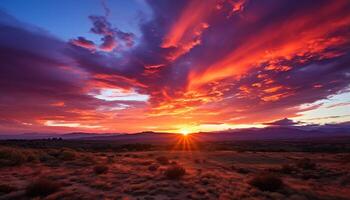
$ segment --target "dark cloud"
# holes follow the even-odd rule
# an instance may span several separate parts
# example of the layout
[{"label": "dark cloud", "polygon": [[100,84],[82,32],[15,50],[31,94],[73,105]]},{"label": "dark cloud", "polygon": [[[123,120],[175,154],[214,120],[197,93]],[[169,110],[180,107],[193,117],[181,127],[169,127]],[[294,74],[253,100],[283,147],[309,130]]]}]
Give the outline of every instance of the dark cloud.
[{"label": "dark cloud", "polygon": [[127,33],[122,31],[117,28],[113,28],[109,21],[108,21],[106,16],[97,16],[91,15],[93,16],[89,16],[89,19],[93,22],[93,26],[90,30],[91,32],[102,36],[101,41],[103,42],[102,43],[99,48],[102,51],[110,52],[122,45],[129,48],[133,46],[135,38],[133,33]]},{"label": "dark cloud", "polygon": [[[349,59],[348,51],[349,43],[345,36],[349,33],[348,29],[340,26],[338,31],[331,32],[327,27],[320,26],[319,30],[313,28],[322,20],[326,22],[341,21],[346,14],[345,10],[350,6],[340,2],[343,6],[335,5],[333,9],[339,12],[327,11],[327,1],[321,1],[316,4],[310,1],[299,3],[291,1],[280,2],[266,1],[263,5],[256,1],[242,1],[240,5],[240,12],[229,13],[233,10],[230,4],[222,4],[220,10],[209,8],[211,13],[208,17],[204,6],[198,15],[203,17],[199,21],[208,24],[207,28],[196,33],[195,38],[200,38],[200,44],[191,44],[191,48],[174,59],[168,59],[181,50],[177,47],[162,47],[164,39],[184,13],[189,3],[185,1],[175,2],[153,1],[149,3],[153,10],[153,19],[141,25],[142,35],[138,46],[128,53],[124,53],[121,59],[109,59],[99,56],[94,57],[98,60],[93,61],[84,57],[78,59],[82,67],[104,75],[122,76],[149,87],[140,89],[141,92],[151,95],[151,102],[154,107],[164,107],[171,108],[163,113],[171,113],[177,109],[192,110],[198,107],[213,108],[222,113],[223,120],[233,118],[238,115],[244,116],[235,121],[227,121],[237,123],[269,120],[283,117],[284,112],[292,116],[296,115],[298,109],[294,108],[304,103],[311,103],[319,99],[323,99],[344,89],[349,83],[347,79]],[[207,71],[226,57],[237,57],[237,60],[232,60],[232,68],[237,68],[240,74],[202,84],[193,90],[188,86],[199,78],[191,76],[194,72]],[[105,18],[97,17],[94,22],[93,32],[107,34],[111,33],[110,25]],[[303,43],[298,43],[298,34],[292,37],[288,34],[294,29],[310,33]],[[278,52],[278,48],[286,48],[286,54],[282,50],[279,56],[272,56],[270,60],[264,60],[256,55],[267,56],[266,52]],[[252,62],[244,70],[239,69],[241,62]],[[293,47],[295,42],[298,48],[288,53],[289,46]],[[186,26],[177,28],[186,35]],[[305,19],[307,23],[304,27],[298,24]],[[207,76],[217,73],[219,68]],[[324,37],[328,38],[330,42],[325,42]],[[316,37],[320,32],[325,34]],[[228,69],[225,75],[231,74]],[[270,114],[266,120],[266,112]],[[309,42],[310,46],[303,44]],[[114,84],[121,86],[120,82]],[[113,84],[109,78],[108,82]],[[259,59],[264,61],[255,61]]]},{"label": "dark cloud", "polygon": [[287,118],[283,118],[285,119],[282,119],[275,121],[267,123],[265,123],[265,125],[276,126],[294,126],[299,124],[298,122],[294,122],[294,121]]},{"label": "dark cloud", "polygon": [[[89,16],[92,23],[91,32],[101,36],[101,43],[82,37],[65,42],[13,20],[1,18],[0,23],[0,91],[8,95],[0,97],[1,116],[3,120],[11,121],[20,116],[35,123],[31,118],[57,120],[69,119],[84,120],[96,119],[102,123],[104,119],[115,120],[115,113],[105,115],[97,110],[117,109],[128,106],[142,110],[128,112],[152,118],[162,116],[174,121],[191,119],[195,123],[217,122],[231,124],[262,123],[272,121],[269,125],[297,125],[288,119],[276,121],[276,119],[296,117],[300,112],[318,107],[301,108],[300,105],[317,101],[342,92],[349,86],[350,68],[349,14],[350,2],[338,0],[335,4],[325,0],[296,2],[292,1],[233,1],[220,1],[219,5],[216,1],[161,1],[148,1],[153,12],[151,20],[140,22],[141,35],[137,37],[132,33],[125,32],[113,26],[108,20],[108,16]],[[132,91],[138,94],[149,95],[150,99],[147,104],[133,101],[119,102],[121,101],[108,102],[95,98],[89,93],[99,93],[102,88],[115,88],[125,91]],[[126,112],[118,113],[118,117],[133,118]]]},{"label": "dark cloud", "polygon": [[[138,106],[139,102],[127,101],[120,101],[108,102],[97,99],[88,94],[90,74],[75,66],[75,61],[65,52],[80,52],[83,54],[87,52],[83,49],[78,49],[66,42],[60,40],[36,28],[17,23],[7,23],[14,21],[1,19],[6,23],[0,23],[0,58],[1,62],[0,73],[0,108],[0,129],[3,131],[15,131],[16,127],[22,131],[41,129],[46,120],[54,120],[87,123],[93,122],[97,123],[106,117],[102,114],[108,112],[102,108],[118,108],[126,105],[130,107]],[[78,38],[79,42],[88,42],[82,38]],[[103,112],[97,112],[101,108]]]},{"label": "dark cloud", "polygon": [[110,52],[114,50],[117,46],[117,42],[116,42],[114,37],[109,35],[102,37],[102,39],[103,43],[99,46],[100,50],[107,52]]}]

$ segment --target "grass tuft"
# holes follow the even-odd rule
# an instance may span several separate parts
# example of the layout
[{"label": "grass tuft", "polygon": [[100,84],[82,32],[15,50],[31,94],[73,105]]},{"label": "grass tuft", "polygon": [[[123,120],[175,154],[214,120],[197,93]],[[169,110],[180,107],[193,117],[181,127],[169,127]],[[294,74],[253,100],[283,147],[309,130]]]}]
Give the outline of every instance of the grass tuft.
[{"label": "grass tuft", "polygon": [[49,195],[58,191],[60,187],[58,184],[50,180],[44,178],[40,178],[29,184],[26,189],[26,195],[29,197],[39,197],[37,196],[43,197]]},{"label": "grass tuft", "polygon": [[249,183],[251,185],[263,191],[269,191],[273,192],[278,190],[282,188],[284,184],[283,183],[282,179],[274,175],[270,174],[264,174],[262,175],[257,175],[250,180]]},{"label": "grass tuft", "polygon": [[93,170],[94,170],[95,174],[104,174],[108,172],[109,168],[107,166],[103,165],[96,165]]},{"label": "grass tuft", "polygon": [[156,161],[162,165],[168,165],[169,163],[169,159],[168,158],[164,156],[159,156],[161,157],[157,157],[156,160]]},{"label": "grass tuft", "polygon": [[169,179],[179,179],[183,177],[186,173],[185,167],[184,169],[182,166],[176,165],[174,165],[169,167],[165,170],[164,175]]}]

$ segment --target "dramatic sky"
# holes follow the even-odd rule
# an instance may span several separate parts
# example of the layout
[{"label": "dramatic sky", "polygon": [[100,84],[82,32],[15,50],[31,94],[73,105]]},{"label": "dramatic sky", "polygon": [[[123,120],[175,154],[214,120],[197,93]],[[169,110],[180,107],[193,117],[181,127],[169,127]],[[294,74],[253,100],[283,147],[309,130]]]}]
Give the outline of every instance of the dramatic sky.
[{"label": "dramatic sky", "polygon": [[59,0],[0,0],[0,133],[40,132],[60,132],[79,131],[96,132],[181,131],[206,131],[248,127],[259,127],[284,118],[288,118],[300,123],[309,124],[341,123],[350,120],[350,0],[344,0],[289,0],[146,0],[104,0]]}]

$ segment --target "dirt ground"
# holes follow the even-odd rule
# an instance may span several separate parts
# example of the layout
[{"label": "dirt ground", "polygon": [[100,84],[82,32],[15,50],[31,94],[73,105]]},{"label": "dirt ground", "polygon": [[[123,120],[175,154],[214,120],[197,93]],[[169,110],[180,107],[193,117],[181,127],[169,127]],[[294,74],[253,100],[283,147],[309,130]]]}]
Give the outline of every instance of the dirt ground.
[{"label": "dirt ground", "polygon": [[[350,169],[349,154],[341,153],[336,154],[318,153],[268,152],[203,151],[155,151],[124,153],[107,152],[102,153],[82,152],[73,152],[74,156],[58,157],[63,159],[42,158],[38,161],[26,162],[19,165],[0,167],[0,199],[143,199],[147,200],[158,199],[264,199],[288,199],[293,200],[316,199],[350,199]],[[56,189],[49,194],[29,195],[28,188],[36,182],[43,179],[48,180],[55,184]],[[282,181],[280,188],[268,188],[272,184],[268,178],[263,184],[268,185],[267,190],[253,184],[251,180],[262,175],[271,175]],[[172,167],[180,167],[186,171],[174,178],[168,177],[166,171]],[[96,166],[105,166],[99,171]],[[44,188],[40,190],[48,190]]]}]

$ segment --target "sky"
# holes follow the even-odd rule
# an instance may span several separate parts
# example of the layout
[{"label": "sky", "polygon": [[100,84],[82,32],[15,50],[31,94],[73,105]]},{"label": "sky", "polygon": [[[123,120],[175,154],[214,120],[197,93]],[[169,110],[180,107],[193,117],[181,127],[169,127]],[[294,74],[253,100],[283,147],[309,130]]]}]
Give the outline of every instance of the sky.
[{"label": "sky", "polygon": [[0,133],[49,132],[71,132],[75,131],[129,133],[144,131],[177,132],[213,131],[239,128],[262,127],[285,118],[301,124],[334,124],[350,122],[350,0],[307,0],[303,1],[287,0],[151,0],[147,1],[139,0],[74,0],[46,0],[1,0],[0,5]]}]

